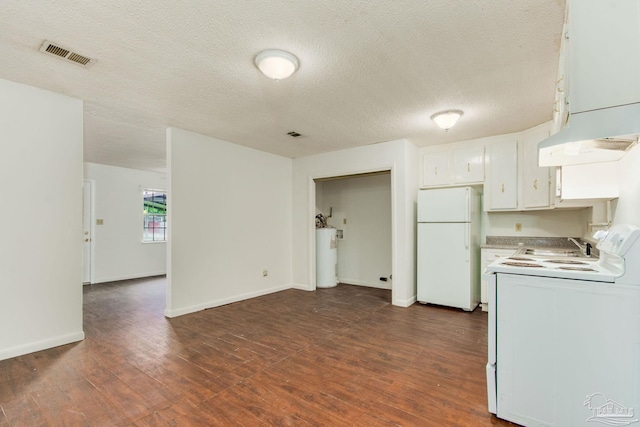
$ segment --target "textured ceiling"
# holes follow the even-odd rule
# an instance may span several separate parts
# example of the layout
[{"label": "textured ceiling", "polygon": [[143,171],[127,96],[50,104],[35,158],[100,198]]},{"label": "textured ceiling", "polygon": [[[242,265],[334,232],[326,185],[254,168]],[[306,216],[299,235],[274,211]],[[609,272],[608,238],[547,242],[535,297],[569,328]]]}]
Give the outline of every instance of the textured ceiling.
[{"label": "textured ceiling", "polygon": [[[165,128],[174,126],[291,158],[402,138],[423,146],[519,131],[550,120],[564,11],[564,0],[367,0],[351,1],[283,0],[276,1],[160,0],[90,2],[75,0],[47,1],[3,0],[0,4],[0,77],[84,99],[84,161],[163,172],[165,165]],[[300,59],[300,69],[288,80],[277,82],[265,78],[252,63],[258,51],[270,48],[289,50]],[[88,69],[38,51],[45,39],[98,60]],[[428,118],[436,111],[455,108],[466,112],[456,127],[445,133]],[[296,140],[285,134],[292,129],[304,135]]]}]

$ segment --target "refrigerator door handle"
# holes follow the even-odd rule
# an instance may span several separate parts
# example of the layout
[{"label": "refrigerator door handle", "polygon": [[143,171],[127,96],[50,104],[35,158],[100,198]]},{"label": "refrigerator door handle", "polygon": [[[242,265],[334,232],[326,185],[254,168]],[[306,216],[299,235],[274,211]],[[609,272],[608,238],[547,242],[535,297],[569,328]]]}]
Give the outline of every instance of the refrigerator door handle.
[{"label": "refrigerator door handle", "polygon": [[469,260],[470,252],[469,244],[470,236],[469,237],[470,231],[470,226],[467,228],[464,233],[465,255],[465,259],[468,263]]},{"label": "refrigerator door handle", "polygon": [[466,191],[466,205],[467,207],[465,217],[466,215],[466,221],[469,222],[471,221],[471,196],[469,188],[467,188]]}]

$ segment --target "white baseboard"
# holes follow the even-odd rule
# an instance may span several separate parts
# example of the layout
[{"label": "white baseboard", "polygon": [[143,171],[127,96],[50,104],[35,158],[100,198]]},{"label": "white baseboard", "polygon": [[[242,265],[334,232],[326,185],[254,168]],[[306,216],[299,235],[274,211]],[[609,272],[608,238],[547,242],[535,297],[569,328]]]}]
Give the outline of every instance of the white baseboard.
[{"label": "white baseboard", "polygon": [[166,275],[166,271],[159,272],[141,273],[133,275],[115,276],[106,278],[102,278],[95,280],[91,283],[84,283],[87,284],[97,284],[111,282],[126,280],[136,279],[141,278],[152,277]]},{"label": "white baseboard", "polygon": [[83,331],[73,333],[35,342],[33,342],[5,349],[0,349],[0,360],[3,360],[43,350],[84,340],[85,336]]},{"label": "white baseboard", "polygon": [[312,291],[311,287],[308,285],[296,284],[292,284],[290,288],[295,289],[307,291]]},{"label": "white baseboard", "polygon": [[171,318],[180,316],[191,313],[236,302],[252,298],[277,292],[293,288],[291,284],[285,285],[237,295],[221,299],[181,308],[171,310],[167,309],[165,311],[165,317]]},{"label": "white baseboard", "polygon": [[345,278],[338,278],[339,283],[361,286],[371,287],[375,288],[391,290],[392,289],[391,282],[371,282],[351,279]]},{"label": "white baseboard", "polygon": [[394,300],[392,301],[392,305],[402,307],[408,307],[417,302],[417,296],[414,295],[414,296],[406,300]]}]

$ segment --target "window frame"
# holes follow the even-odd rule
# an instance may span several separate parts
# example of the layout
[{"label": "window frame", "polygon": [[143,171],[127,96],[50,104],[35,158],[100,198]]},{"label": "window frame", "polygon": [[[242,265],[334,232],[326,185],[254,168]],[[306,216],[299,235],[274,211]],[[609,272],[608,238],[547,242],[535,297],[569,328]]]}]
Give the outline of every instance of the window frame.
[{"label": "window frame", "polygon": [[[167,216],[167,190],[148,188],[142,188],[142,195],[143,215],[142,220],[142,235],[141,242],[147,244],[162,243],[166,243],[168,235],[167,234],[168,225]],[[151,203],[156,203],[154,199],[158,195],[162,195],[164,199],[164,213],[148,212],[147,199],[147,194],[152,192],[151,199],[152,197]],[[163,226],[159,227],[149,227],[149,224],[157,224],[156,218],[161,216]],[[162,235],[163,239],[156,239],[157,230],[163,230]],[[153,221],[148,221],[149,217],[153,217]],[[151,230],[151,233],[149,237],[149,230]]]}]

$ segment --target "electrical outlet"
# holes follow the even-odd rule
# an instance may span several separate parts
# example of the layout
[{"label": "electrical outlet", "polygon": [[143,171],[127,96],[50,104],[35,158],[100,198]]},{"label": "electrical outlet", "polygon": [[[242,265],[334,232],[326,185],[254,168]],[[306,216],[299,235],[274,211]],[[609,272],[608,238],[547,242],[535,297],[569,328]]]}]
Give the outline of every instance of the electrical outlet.
[{"label": "electrical outlet", "polygon": [[521,232],[522,230],[522,224],[520,223],[515,223],[515,231],[517,232]]},{"label": "electrical outlet", "polygon": [[268,275],[268,269],[263,269],[262,273],[263,277],[267,277]]},{"label": "electrical outlet", "polygon": [[96,225],[102,225],[104,224],[104,220],[102,219],[96,219]]}]

